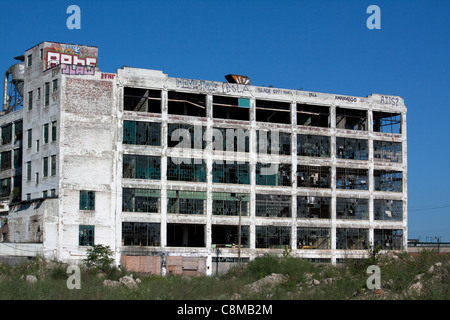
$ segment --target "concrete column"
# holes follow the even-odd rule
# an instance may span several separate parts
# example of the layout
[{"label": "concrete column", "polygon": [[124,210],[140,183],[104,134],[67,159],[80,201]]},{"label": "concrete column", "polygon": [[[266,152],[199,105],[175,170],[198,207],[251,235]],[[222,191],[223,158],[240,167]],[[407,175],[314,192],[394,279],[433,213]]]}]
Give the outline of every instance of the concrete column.
[{"label": "concrete column", "polygon": [[291,248],[294,252],[297,248],[297,195],[296,197],[297,191],[297,135],[297,106],[295,102],[291,102],[291,123],[292,127],[291,132],[291,183],[292,187],[291,192],[291,211],[292,217],[291,244]]},{"label": "concrete column", "polygon": [[336,106],[332,105],[330,108],[330,129],[331,127],[330,143],[331,167],[331,182],[330,180],[332,194],[331,201],[331,228],[330,232],[331,242],[331,262],[334,266],[336,263]]},{"label": "concrete column", "polygon": [[160,209],[161,217],[160,226],[161,228],[160,233],[161,247],[163,248],[167,246],[167,160],[168,162],[167,153],[168,115],[168,98],[167,91],[163,90],[161,93],[161,107],[162,111],[161,134],[161,144],[162,148],[161,163],[161,188]]},{"label": "concrete column", "polygon": [[368,204],[369,226],[369,242],[373,247],[374,245],[374,198],[373,194],[374,190],[374,163],[373,140],[373,116],[372,107],[370,104],[368,112],[367,110],[368,116],[368,130],[369,134],[368,145],[368,159],[369,163],[368,174],[368,183],[369,197]]}]

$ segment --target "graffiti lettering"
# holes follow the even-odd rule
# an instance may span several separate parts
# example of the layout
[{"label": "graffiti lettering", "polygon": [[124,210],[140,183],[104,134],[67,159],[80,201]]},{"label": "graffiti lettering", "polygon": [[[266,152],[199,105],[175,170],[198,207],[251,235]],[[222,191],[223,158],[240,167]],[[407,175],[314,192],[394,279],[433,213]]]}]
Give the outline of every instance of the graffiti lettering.
[{"label": "graffiti lettering", "polygon": [[340,100],[350,102],[357,102],[357,98],[355,97],[338,96],[337,96],[335,96],[336,101],[337,100]]},{"label": "graffiti lettering", "polygon": [[116,75],[114,74],[102,73],[101,75],[101,79],[109,79],[114,80]]},{"label": "graffiti lettering", "polygon": [[95,67],[91,66],[77,65],[73,65],[65,64],[61,66],[61,73],[63,74],[76,75],[94,75],[95,73]]},{"label": "graffiti lettering", "polygon": [[207,92],[213,92],[218,91],[218,84],[214,82],[208,81],[199,80],[185,79],[180,79],[176,78],[176,84],[178,88],[190,89]]},{"label": "graffiti lettering", "polygon": [[398,104],[399,98],[397,97],[381,96],[381,98],[380,103],[386,105],[390,105],[397,106]]},{"label": "graffiti lettering", "polygon": [[238,93],[240,94],[245,92],[249,92],[249,89],[247,85],[243,85],[226,83],[222,83],[222,92],[225,93]]},{"label": "graffiti lettering", "polygon": [[54,51],[47,51],[47,69],[54,67],[60,64],[90,66],[97,66],[97,57],[86,57],[83,59],[78,55],[58,52]]}]

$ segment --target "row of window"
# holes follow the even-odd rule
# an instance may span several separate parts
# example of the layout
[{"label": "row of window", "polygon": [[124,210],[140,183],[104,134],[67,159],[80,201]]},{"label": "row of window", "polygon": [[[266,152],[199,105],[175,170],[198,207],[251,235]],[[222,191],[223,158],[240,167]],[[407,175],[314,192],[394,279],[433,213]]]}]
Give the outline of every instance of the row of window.
[{"label": "row of window", "polygon": [[[57,121],[52,121],[54,122],[44,124],[42,128],[43,145],[49,143],[51,138],[51,142],[56,141],[57,137]],[[28,129],[27,132],[27,148],[32,148],[33,138],[32,129]],[[40,140],[36,140],[36,150],[38,153],[40,145]]]},{"label": "row of window", "polygon": [[[56,155],[52,155],[49,157],[43,157],[42,160],[42,175],[43,177],[54,176],[56,175]],[[32,177],[32,168],[31,161],[26,162],[26,181],[31,181]],[[36,185],[39,184],[39,172],[35,172],[35,181]]]},{"label": "row of window", "polygon": [[[160,223],[122,222],[122,246],[161,246]],[[205,247],[205,225],[168,223],[167,228],[167,245],[179,247]],[[279,226],[256,226],[255,248],[285,248],[291,246],[291,227]],[[296,243],[297,249],[331,249],[331,228],[297,227],[297,236]],[[336,228],[336,249],[347,250],[367,250],[369,246],[369,230],[364,228]],[[374,244],[384,250],[398,250],[402,248],[403,234],[402,229],[374,229]],[[233,247],[238,241],[238,226],[232,225],[213,225],[211,231],[211,238],[213,245]],[[89,225],[79,225],[79,246],[91,246],[95,244],[95,226]],[[241,246],[249,249],[249,226],[243,225],[241,229]]]},{"label": "row of window", "polygon": [[[140,179],[161,180],[161,158],[157,156],[151,156],[124,154],[123,159],[123,179]],[[202,159],[196,159],[168,157],[167,162],[167,180],[172,181],[206,182],[206,162]],[[240,184],[250,184],[250,162],[225,161],[213,161],[212,168],[212,183]],[[258,163],[256,165],[256,185],[285,186],[292,186],[291,176],[292,164]],[[297,187],[314,188],[331,188],[331,174],[332,168],[328,166],[319,166],[297,165],[296,171],[297,179]],[[336,189],[368,190],[369,182],[369,169],[342,168],[338,167],[336,171]],[[403,175],[402,171],[384,170],[374,170],[373,177],[374,191],[403,192]]]},{"label": "row of window", "polygon": [[[168,124],[167,144],[169,148],[176,147],[188,149],[204,149],[208,146],[205,134],[207,127],[184,124],[175,124]],[[131,121],[125,120],[123,124],[123,144],[161,146],[161,123]],[[213,128],[212,135],[212,148],[217,151],[249,152],[249,130],[225,128]],[[291,155],[291,134],[284,132],[257,130],[257,152],[263,154]],[[326,158],[331,158],[331,136],[297,134],[297,155],[302,156]],[[336,137],[336,157],[340,159],[368,160],[369,152],[367,139]],[[402,142],[373,140],[373,158],[378,161],[400,163],[402,162]]]},{"label": "row of window", "polygon": [[[44,105],[45,107],[49,106],[50,102],[50,90],[52,90],[52,92],[56,92],[58,89],[58,79],[53,79],[51,86],[49,81],[44,84]],[[33,99],[34,95],[34,91],[29,91],[27,96],[28,100],[27,107],[28,110],[32,110],[34,105],[34,101]],[[36,97],[37,101],[40,101],[41,97],[41,89],[40,87],[36,89]]]},{"label": "row of window", "polygon": [[[122,212],[161,213],[161,195],[160,190],[133,188],[123,188]],[[193,214],[202,215],[206,213],[206,192],[194,191],[167,190],[167,213],[172,214]],[[260,217],[292,217],[292,199],[291,195],[263,194],[256,194],[255,203],[255,216]],[[212,192],[212,215],[238,216],[240,211],[242,216],[247,216],[249,211],[250,194],[243,194]],[[297,196],[297,203],[296,214],[297,218],[331,219],[331,197]],[[369,199],[359,198],[350,198],[336,197],[336,219],[346,219],[369,220]],[[403,216],[403,202],[399,200],[373,199],[374,220],[383,220],[401,221]],[[85,210],[82,205],[80,201],[80,209]]]},{"label": "row of window", "polygon": [[[168,91],[168,114],[200,117],[206,117],[206,95],[202,94]],[[161,91],[158,90],[124,87],[124,111],[161,113]],[[212,118],[250,121],[250,101],[246,98],[213,95],[212,100]],[[291,124],[291,107],[289,102],[272,101],[255,99],[255,118],[257,122],[263,122],[287,124]],[[297,125],[323,127],[327,128],[331,127],[330,106],[297,103],[296,110]],[[351,130],[368,131],[368,112],[364,110],[359,110],[336,107],[336,128]],[[373,131],[388,133],[401,133],[401,114],[377,111],[372,111]]]}]

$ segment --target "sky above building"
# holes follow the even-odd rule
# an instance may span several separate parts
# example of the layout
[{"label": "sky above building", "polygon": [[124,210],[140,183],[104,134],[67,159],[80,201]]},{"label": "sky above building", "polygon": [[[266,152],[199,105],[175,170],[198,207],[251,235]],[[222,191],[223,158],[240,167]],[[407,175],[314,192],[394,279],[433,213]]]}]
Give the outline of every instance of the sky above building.
[{"label": "sky above building", "polygon": [[[122,1],[114,0],[28,1],[22,0],[10,1],[0,0],[0,70],[6,71],[9,66],[17,62],[14,58],[40,42],[47,41],[97,46],[99,51],[98,66],[103,72],[114,72],[124,66],[160,70],[172,77],[219,81],[225,81],[224,75],[232,73],[246,75],[251,79],[253,85],[321,92],[345,95],[366,96],[375,93],[402,96],[407,107],[408,169],[408,238],[418,238],[423,241],[438,237],[450,243],[450,145],[448,141],[450,112],[450,0],[388,0],[341,0],[280,0],[276,1],[258,0],[188,0],[136,0]],[[77,5],[80,10],[79,20],[73,20],[75,12],[67,10],[70,5]],[[372,5],[378,5],[380,16],[374,16],[375,12],[366,10]],[[379,29],[368,29],[367,20],[373,25],[379,22]],[[79,29],[68,29],[68,25],[79,23]]]}]

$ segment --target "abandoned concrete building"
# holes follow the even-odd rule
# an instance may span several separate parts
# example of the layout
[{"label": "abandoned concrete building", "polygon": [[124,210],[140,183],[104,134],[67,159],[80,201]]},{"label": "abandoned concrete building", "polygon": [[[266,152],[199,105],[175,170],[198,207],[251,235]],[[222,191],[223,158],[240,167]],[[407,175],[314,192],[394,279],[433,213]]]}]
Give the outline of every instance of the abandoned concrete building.
[{"label": "abandoned concrete building", "polygon": [[47,42],[43,42],[25,51],[5,74],[0,148],[1,232],[0,254],[19,256],[41,255],[64,261],[78,261],[86,256],[86,249],[93,244],[109,245],[115,254],[116,263],[128,269],[156,274],[215,274],[240,261],[246,262],[260,255],[271,253],[281,255],[288,250],[290,255],[320,262],[338,263],[344,259],[366,257],[369,247],[377,245],[383,250],[401,250],[407,247],[407,166],[406,109],[402,97],[378,94],[361,97],[254,86],[246,76],[227,75],[224,82],[174,78],[160,71],[123,67],[113,74],[98,70],[98,47]]}]

